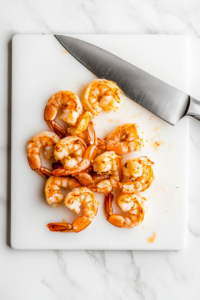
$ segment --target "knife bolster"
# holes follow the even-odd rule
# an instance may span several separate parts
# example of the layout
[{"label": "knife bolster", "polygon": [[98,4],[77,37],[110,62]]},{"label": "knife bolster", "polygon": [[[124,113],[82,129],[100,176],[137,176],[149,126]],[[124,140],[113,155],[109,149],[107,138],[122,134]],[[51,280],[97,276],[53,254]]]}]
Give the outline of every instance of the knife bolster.
[{"label": "knife bolster", "polygon": [[186,116],[190,116],[195,118],[196,119],[200,121],[200,101],[195,99],[191,97],[190,96],[190,101],[189,106],[187,111]]}]

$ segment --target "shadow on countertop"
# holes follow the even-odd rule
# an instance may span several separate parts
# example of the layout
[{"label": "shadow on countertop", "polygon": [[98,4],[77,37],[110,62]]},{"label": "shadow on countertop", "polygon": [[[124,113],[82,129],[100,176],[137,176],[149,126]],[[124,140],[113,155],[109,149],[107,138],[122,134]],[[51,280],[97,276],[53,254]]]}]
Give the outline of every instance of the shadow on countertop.
[{"label": "shadow on countertop", "polygon": [[12,102],[11,98],[12,78],[12,38],[8,43],[8,58],[7,56],[8,62],[7,60],[8,66],[8,78],[7,93],[8,97],[7,102],[7,211],[6,238],[6,242],[9,247],[11,247],[11,240],[10,242],[11,230],[11,102]]}]

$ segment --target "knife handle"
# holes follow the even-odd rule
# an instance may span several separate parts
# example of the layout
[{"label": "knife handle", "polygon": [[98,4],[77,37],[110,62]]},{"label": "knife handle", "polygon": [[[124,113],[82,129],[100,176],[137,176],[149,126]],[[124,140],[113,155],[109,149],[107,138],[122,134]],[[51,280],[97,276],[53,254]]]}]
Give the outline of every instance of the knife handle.
[{"label": "knife handle", "polygon": [[190,96],[190,101],[189,106],[187,111],[186,116],[190,116],[195,118],[196,119],[200,121],[200,101],[195,99],[191,97]]}]

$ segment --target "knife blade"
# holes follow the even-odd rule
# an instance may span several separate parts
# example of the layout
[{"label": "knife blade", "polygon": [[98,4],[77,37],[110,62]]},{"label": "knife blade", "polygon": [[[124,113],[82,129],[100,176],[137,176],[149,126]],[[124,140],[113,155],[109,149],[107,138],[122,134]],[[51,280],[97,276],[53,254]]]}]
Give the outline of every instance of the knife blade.
[{"label": "knife blade", "polygon": [[76,59],[99,78],[104,78],[116,82],[125,95],[143,107],[172,125],[175,125],[180,119],[186,115],[191,116],[200,121],[200,102],[183,92],[170,85],[128,62],[113,54],[101,48],[82,40],[63,35],[55,35],[55,37],[64,48]]}]

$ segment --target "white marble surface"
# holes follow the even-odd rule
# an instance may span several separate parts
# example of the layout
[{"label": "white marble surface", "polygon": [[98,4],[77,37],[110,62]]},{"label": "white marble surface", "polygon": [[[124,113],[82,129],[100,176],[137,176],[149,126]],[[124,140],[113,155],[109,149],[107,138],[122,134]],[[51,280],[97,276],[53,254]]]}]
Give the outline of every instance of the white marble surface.
[{"label": "white marble surface", "polygon": [[60,300],[71,299],[130,299],[139,300],[168,299],[197,300],[200,296],[200,287],[199,283],[200,273],[200,224],[199,220],[200,208],[199,196],[200,192],[199,176],[200,158],[200,124],[191,120],[190,145],[189,219],[188,230],[188,247],[182,251],[144,252],[136,251],[14,251],[9,246],[9,211],[10,185],[9,181],[10,173],[9,149],[10,139],[10,70],[11,66],[9,50],[11,37],[17,32],[39,33],[43,32],[70,33],[94,33],[187,34],[191,36],[192,40],[191,75],[191,94],[200,99],[200,87],[199,83],[200,73],[200,42],[198,37],[200,33],[200,2],[196,0],[157,0],[131,0],[127,1],[117,0],[85,0],[67,0],[42,0],[38,1],[30,0],[0,0],[0,100],[0,164],[1,168],[0,179],[0,299],[4,300],[19,299],[37,299]]}]

